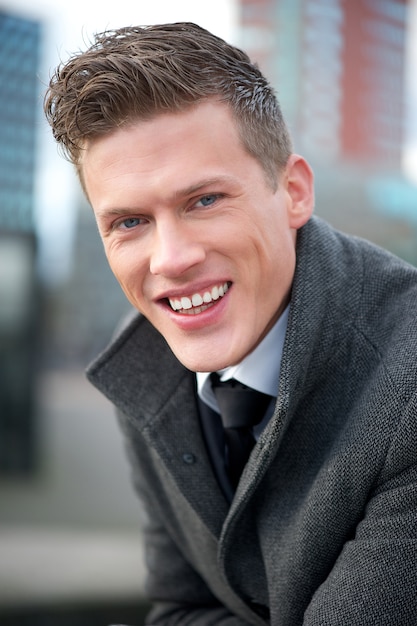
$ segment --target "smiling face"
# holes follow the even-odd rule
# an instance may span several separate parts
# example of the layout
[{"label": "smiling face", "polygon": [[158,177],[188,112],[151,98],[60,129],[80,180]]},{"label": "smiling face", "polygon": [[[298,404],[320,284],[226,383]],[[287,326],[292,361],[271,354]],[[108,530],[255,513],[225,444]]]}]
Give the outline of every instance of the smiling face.
[{"label": "smiling face", "polygon": [[238,362],[255,347],[278,318],[288,302],[295,266],[295,232],[309,218],[312,210],[312,177],[310,168],[300,156],[292,155],[284,172],[277,174],[278,188],[272,189],[260,164],[243,148],[232,114],[226,104],[208,100],[183,112],[161,114],[148,121],[139,121],[87,142],[80,168],[110,266],[129,300],[162,334],[179,360],[193,371],[213,371]]}]

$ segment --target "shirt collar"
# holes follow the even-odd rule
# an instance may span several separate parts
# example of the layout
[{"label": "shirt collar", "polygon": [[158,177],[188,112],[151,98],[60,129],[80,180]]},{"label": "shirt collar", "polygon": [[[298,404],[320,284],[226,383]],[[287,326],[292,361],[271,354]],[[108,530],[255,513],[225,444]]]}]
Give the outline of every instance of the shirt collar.
[{"label": "shirt collar", "polygon": [[[222,381],[232,378],[258,391],[277,397],[278,393],[279,380],[281,360],[289,312],[289,304],[275,324],[258,346],[237,365],[228,367],[218,372]],[[209,379],[210,373],[204,372],[197,372],[197,388],[200,398],[212,408],[218,411],[217,404]]]}]

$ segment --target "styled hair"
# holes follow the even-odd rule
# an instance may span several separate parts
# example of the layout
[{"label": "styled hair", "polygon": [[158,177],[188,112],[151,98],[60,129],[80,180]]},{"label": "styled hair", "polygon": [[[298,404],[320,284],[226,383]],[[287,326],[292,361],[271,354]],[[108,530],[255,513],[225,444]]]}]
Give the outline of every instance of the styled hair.
[{"label": "styled hair", "polygon": [[218,99],[230,106],[244,147],[263,167],[271,184],[276,185],[277,173],[284,168],[292,151],[291,138],[273,90],[258,68],[244,52],[199,26],[192,23],[175,23],[142,27],[128,27],[97,34],[90,48],[74,55],[65,63],[59,65],[52,76],[45,96],[44,109],[56,140],[66,156],[77,168],[79,175],[83,148],[86,141],[106,134],[137,119],[146,120],[165,112],[179,112],[208,98]]}]

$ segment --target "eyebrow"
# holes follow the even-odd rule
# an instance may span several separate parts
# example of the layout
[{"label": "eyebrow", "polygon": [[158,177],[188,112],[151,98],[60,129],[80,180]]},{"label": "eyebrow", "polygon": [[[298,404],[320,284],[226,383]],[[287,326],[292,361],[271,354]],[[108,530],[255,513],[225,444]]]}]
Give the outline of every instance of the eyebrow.
[{"label": "eyebrow", "polygon": [[176,199],[189,196],[199,192],[206,187],[212,186],[218,184],[230,183],[234,183],[235,179],[230,176],[218,176],[212,178],[204,179],[200,181],[185,188],[178,190],[173,193],[173,198]]}]

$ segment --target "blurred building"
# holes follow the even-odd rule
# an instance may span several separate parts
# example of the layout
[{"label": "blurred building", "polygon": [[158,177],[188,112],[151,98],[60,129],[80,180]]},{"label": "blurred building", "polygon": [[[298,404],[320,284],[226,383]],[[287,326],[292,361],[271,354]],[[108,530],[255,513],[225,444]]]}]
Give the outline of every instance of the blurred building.
[{"label": "blurred building", "polygon": [[39,85],[37,81],[37,73],[40,54],[41,28],[39,23],[0,10],[0,114],[1,118],[0,133],[0,226],[2,230],[30,233],[34,233],[33,199],[35,162],[37,104],[39,93]]},{"label": "blurred building", "polygon": [[405,87],[406,49],[409,1],[401,0],[241,0],[242,45],[259,64],[277,90],[279,99],[293,135],[296,150],[307,156],[315,169],[317,186],[317,212],[339,227],[371,239],[413,262],[417,263],[417,190],[404,179],[401,169],[405,130]]},{"label": "blurred building", "polygon": [[36,117],[38,94],[37,73],[41,41],[41,29],[39,23],[0,10],[0,472],[11,473],[29,472],[34,462],[33,409],[33,370],[37,332],[38,293],[35,268],[36,264],[36,239],[34,225],[34,189],[36,141]]},{"label": "blurred building", "polygon": [[404,119],[405,111],[405,75],[408,0],[384,1],[357,0],[343,3],[343,18],[341,22],[341,65],[342,69],[341,86],[342,97],[341,102],[340,155],[343,159],[355,162],[360,161],[380,167],[391,167],[400,171],[405,129]]}]

